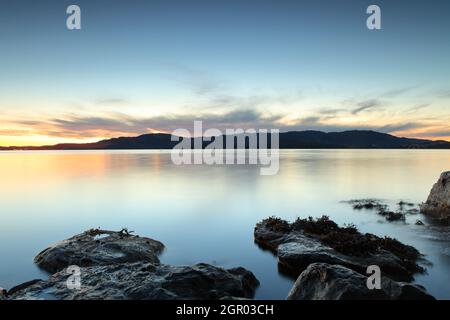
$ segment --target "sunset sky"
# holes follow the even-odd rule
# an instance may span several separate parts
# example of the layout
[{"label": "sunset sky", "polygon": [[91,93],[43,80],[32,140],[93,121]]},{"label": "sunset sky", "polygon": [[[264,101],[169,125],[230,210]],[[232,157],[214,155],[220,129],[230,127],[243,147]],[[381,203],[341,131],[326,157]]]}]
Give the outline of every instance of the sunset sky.
[{"label": "sunset sky", "polygon": [[[225,128],[278,128],[282,131],[305,130],[339,131],[353,129],[370,129],[402,136],[450,140],[450,1],[382,0],[314,0],[300,1],[276,0],[142,1],[59,0],[47,1],[1,0],[0,8],[0,146],[38,145],[65,142],[88,142],[110,137],[137,135],[150,132],[170,132],[177,128],[192,129],[193,120],[204,120],[204,127]],[[82,30],[70,31],[66,29],[66,7],[77,3],[82,9]],[[366,8],[371,4],[378,4],[382,11],[382,30],[372,31],[366,28]]]}]

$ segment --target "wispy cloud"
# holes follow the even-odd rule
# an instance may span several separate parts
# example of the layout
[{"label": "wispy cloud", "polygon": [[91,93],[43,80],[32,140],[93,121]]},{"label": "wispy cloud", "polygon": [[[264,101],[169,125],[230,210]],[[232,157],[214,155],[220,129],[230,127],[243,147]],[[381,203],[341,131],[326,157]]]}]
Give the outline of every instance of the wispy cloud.
[{"label": "wispy cloud", "polygon": [[357,104],[359,106],[358,107],[352,110],[352,114],[356,115],[364,111],[377,109],[383,106],[383,104],[380,100],[376,99],[371,99],[363,101],[362,101]]},{"label": "wispy cloud", "polygon": [[408,109],[409,112],[413,112],[421,110],[426,108],[430,106],[432,104],[428,103],[421,103],[423,104],[419,104]]},{"label": "wispy cloud", "polygon": [[410,87],[406,87],[400,88],[385,92],[385,93],[381,95],[386,98],[393,98],[404,94],[410,92],[415,89],[419,87],[417,86],[408,86]]},{"label": "wispy cloud", "polygon": [[437,94],[439,98],[450,98],[450,89],[446,89],[442,90],[439,90]]},{"label": "wispy cloud", "polygon": [[179,128],[191,128],[194,120],[202,120],[205,126],[223,129],[232,127],[253,128],[270,128],[275,126],[276,122],[280,120],[282,116],[266,114],[253,109],[248,109],[244,110],[235,110],[224,113],[182,114],[173,114],[161,116],[149,117],[135,117],[121,113],[107,113],[99,115],[89,116],[83,116],[72,114],[57,118],[50,118],[42,121],[28,120],[22,120],[16,121],[16,124],[28,127],[28,131],[17,131],[16,134],[45,134],[66,137],[75,137],[84,138],[95,137],[102,133],[105,137],[111,137],[124,134],[129,135],[133,135],[145,133],[151,131],[170,132]]}]

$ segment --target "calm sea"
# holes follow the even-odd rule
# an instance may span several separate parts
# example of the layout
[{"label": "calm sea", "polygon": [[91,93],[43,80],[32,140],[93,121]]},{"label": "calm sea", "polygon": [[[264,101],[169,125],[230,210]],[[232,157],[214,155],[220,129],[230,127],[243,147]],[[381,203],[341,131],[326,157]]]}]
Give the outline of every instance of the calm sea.
[{"label": "calm sea", "polygon": [[[429,259],[428,274],[416,276],[416,282],[423,284],[435,297],[450,299],[450,231],[448,227],[433,226],[422,216],[412,216],[405,222],[388,223],[374,213],[366,211],[355,212],[344,200],[363,198],[378,198],[394,205],[401,200],[419,203],[425,200],[432,186],[442,171],[450,170],[450,150],[282,150],[280,158],[280,169],[278,175],[261,177],[259,167],[254,165],[209,166],[205,165],[175,166],[168,151],[0,152],[0,286],[7,288],[22,282],[48,276],[33,265],[32,259],[40,251],[52,243],[94,227],[117,229],[126,227],[140,235],[158,239],[167,246],[161,258],[162,262],[183,265],[205,262],[225,267],[243,266],[253,271],[261,283],[255,298],[284,299],[294,281],[278,273],[276,258],[253,243],[253,230],[255,223],[268,216],[276,215],[288,220],[299,217],[328,215],[340,224],[355,223],[361,231],[391,236],[418,248]],[[416,218],[426,222],[427,226],[415,226]]]}]

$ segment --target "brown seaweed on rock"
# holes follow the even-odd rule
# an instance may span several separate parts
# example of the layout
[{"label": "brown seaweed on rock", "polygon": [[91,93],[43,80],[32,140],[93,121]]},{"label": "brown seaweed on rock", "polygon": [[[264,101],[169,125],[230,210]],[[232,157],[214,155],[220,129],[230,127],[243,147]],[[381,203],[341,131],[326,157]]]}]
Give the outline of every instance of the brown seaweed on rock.
[{"label": "brown seaweed on rock", "polygon": [[380,250],[386,250],[392,252],[403,260],[416,260],[420,258],[420,254],[418,250],[411,246],[404,244],[393,238],[387,237],[379,237],[373,234],[368,233],[362,234],[358,230],[354,225],[339,227],[334,221],[330,220],[328,216],[323,216],[316,219],[310,217],[303,219],[298,218],[292,225],[294,230],[302,231],[318,238],[324,243],[328,245],[337,251],[348,255],[357,256],[363,256],[369,253],[374,253]]},{"label": "brown seaweed on rock", "polygon": [[361,234],[354,225],[339,226],[327,216],[316,218],[309,217],[305,219],[299,218],[292,223],[275,217],[270,217],[257,224],[255,231],[255,240],[260,246],[270,249],[278,255],[278,259],[283,268],[287,267],[295,272],[302,271],[309,263],[322,262],[346,265],[360,272],[365,272],[365,267],[372,264],[384,266],[384,270],[393,273],[393,277],[407,281],[411,280],[412,274],[425,271],[417,263],[422,257],[419,251],[412,246],[406,245],[391,237],[380,237],[369,233]]}]

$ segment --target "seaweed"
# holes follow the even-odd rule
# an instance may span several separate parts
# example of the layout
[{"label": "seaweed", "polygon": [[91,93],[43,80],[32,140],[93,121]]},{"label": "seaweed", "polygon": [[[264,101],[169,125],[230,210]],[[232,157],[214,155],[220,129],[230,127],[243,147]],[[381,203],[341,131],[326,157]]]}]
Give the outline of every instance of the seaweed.
[{"label": "seaweed", "polygon": [[382,203],[380,200],[372,199],[359,199],[355,200],[345,201],[351,204],[354,210],[360,210],[364,209],[369,210],[376,210],[377,215],[383,216],[386,220],[390,222],[395,221],[406,221],[406,215],[412,215],[420,213],[417,208],[411,208],[415,205],[409,202],[401,201],[397,203],[398,209],[397,211],[392,211],[387,204]]},{"label": "seaweed", "polygon": [[[305,219],[298,218],[291,224],[290,228],[294,231],[301,231],[310,236],[317,238],[323,243],[341,253],[351,256],[357,256],[362,257],[378,253],[384,250],[392,253],[402,260],[406,264],[410,270],[420,271],[424,270],[415,263],[421,256],[419,251],[413,247],[402,243],[394,238],[386,237],[381,237],[368,233],[360,233],[356,226],[352,224],[341,227],[339,226],[327,216],[323,216],[318,218],[309,217]],[[283,226],[284,230],[290,230],[286,225],[286,221],[279,219],[278,223]]]},{"label": "seaweed", "polygon": [[291,231],[291,227],[289,223],[287,221],[277,217],[273,216],[263,220],[262,222],[266,225],[269,230],[277,232],[287,232]]}]

